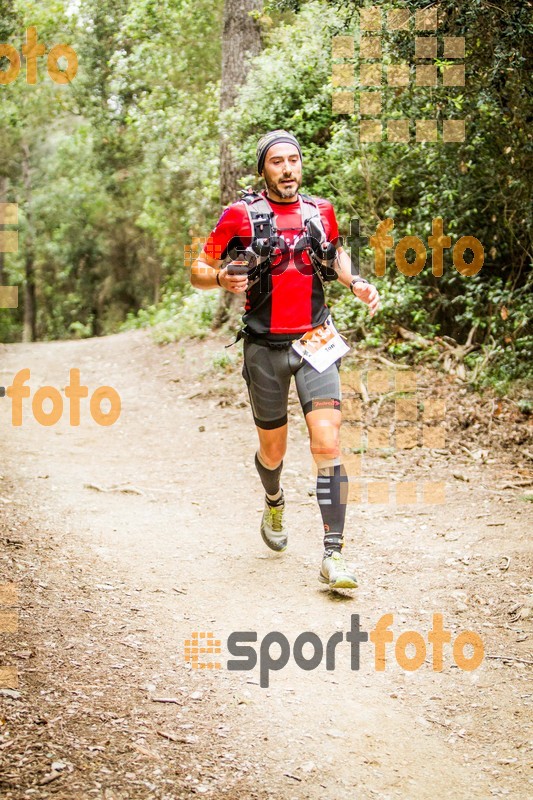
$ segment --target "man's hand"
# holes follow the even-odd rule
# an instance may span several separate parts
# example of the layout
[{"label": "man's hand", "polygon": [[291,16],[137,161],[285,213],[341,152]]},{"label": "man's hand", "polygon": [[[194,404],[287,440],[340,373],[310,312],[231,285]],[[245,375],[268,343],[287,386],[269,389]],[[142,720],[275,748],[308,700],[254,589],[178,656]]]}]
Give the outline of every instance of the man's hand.
[{"label": "man's hand", "polygon": [[248,283],[248,279],[247,275],[229,275],[227,269],[228,265],[220,269],[218,273],[218,277],[221,287],[232,293],[241,293],[246,291]]},{"label": "man's hand", "polygon": [[335,268],[340,282],[345,286],[350,289],[355,296],[369,306],[371,318],[380,307],[380,301],[379,294],[375,286],[365,281],[358,281],[352,284],[354,277],[352,273],[352,265],[350,257],[340,246],[337,250],[337,265]]},{"label": "man's hand", "polygon": [[368,283],[362,282],[356,282],[353,287],[353,292],[356,297],[369,306],[370,316],[373,317],[376,312],[380,307],[380,299],[378,291],[374,285]]}]

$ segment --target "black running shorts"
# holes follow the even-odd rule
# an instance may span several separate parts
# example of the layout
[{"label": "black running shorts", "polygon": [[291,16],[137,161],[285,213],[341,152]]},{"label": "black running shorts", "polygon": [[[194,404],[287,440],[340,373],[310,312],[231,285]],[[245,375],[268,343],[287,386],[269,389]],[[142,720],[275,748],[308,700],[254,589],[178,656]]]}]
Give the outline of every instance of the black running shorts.
[{"label": "black running shorts", "polygon": [[242,374],[247,384],[255,424],[262,429],[274,429],[286,424],[289,387],[292,375],[294,375],[298,394],[304,414],[319,407],[341,409],[341,391],[339,373],[340,359],[320,374],[310,364],[301,358],[291,346],[281,349],[275,349],[262,345],[244,341],[244,361]]}]

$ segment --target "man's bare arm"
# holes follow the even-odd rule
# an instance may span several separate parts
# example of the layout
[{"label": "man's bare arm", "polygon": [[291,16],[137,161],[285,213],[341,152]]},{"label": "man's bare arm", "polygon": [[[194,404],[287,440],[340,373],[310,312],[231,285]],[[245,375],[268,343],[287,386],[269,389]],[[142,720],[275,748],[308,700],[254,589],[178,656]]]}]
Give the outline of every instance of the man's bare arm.
[{"label": "man's bare arm", "polygon": [[[354,285],[353,292],[357,298],[368,305],[371,318],[380,307],[380,302],[378,290],[371,284],[362,281]],[[337,273],[339,282],[349,288],[355,276],[351,273],[352,264],[349,256],[341,246],[337,250],[337,256],[335,266],[335,270]]]},{"label": "man's bare arm", "polygon": [[246,291],[248,279],[246,275],[227,275],[227,266],[221,268],[223,261],[215,259],[208,255],[202,250],[201,254],[193,263],[191,269],[191,283],[196,288],[206,290],[217,288],[223,288],[234,293],[240,293]]}]

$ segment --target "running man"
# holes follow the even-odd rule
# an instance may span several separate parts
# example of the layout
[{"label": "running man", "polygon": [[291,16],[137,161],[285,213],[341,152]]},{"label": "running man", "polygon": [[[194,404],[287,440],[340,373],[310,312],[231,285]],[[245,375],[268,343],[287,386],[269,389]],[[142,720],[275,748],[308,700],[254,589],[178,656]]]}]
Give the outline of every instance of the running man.
[{"label": "running man", "polygon": [[[247,385],[259,442],[255,464],[266,495],[260,530],[264,542],[273,550],[281,552],[287,547],[288,537],[283,518],[285,503],[280,481],[287,442],[287,405],[290,382],[293,375],[309,433],[311,452],[317,467],[317,497],[324,527],[324,553],[318,579],[332,588],[356,588],[357,582],[342,555],[348,486],[348,477],[341,458],[339,435],[341,420],[341,395],[338,358],[324,368],[324,361],[336,355],[325,351],[335,331],[324,296],[324,281],[335,277],[359,299],[368,305],[372,317],[379,308],[378,290],[362,278],[352,274],[350,258],[340,245],[334,208],[327,200],[300,195],[299,190],[302,180],[302,152],[297,139],[287,131],[275,130],[262,137],[257,145],[257,170],[267,187],[260,195],[250,192],[223,212],[197,260],[192,264],[191,281],[196,288],[208,290],[219,287],[236,294],[246,292],[244,327],[238,338],[244,338],[244,361],[242,373]],[[301,355],[292,345],[314,329],[313,341],[326,358],[319,364]],[[259,254],[253,271],[242,275],[242,252],[251,246]]]}]

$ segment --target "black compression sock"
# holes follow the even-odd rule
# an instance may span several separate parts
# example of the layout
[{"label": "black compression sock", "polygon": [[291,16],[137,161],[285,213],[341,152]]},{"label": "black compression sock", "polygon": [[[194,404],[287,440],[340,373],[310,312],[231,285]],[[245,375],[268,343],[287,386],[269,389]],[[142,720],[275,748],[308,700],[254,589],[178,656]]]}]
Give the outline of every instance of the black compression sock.
[{"label": "black compression sock", "polygon": [[329,553],[334,551],[341,552],[344,544],[344,537],[343,533],[331,532],[324,534],[324,550]]},{"label": "black compression sock", "polygon": [[255,465],[264,488],[267,495],[276,496],[280,490],[280,478],[283,465],[283,460],[275,469],[270,469],[264,466],[259,459],[257,452],[255,453]]},{"label": "black compression sock", "polygon": [[280,497],[275,500],[271,500],[269,496],[267,494],[266,496],[266,500],[269,506],[272,507],[278,507],[284,505],[284,495],[283,490],[280,489],[280,493],[279,491]]},{"label": "black compression sock", "polygon": [[[326,549],[336,549],[340,551],[343,541],[343,534],[345,521],[348,486],[348,477],[343,463],[319,468],[317,478],[317,497],[323,521],[325,534],[324,543]],[[329,535],[333,538],[326,543],[326,539]],[[341,540],[336,543],[336,539]]]}]

